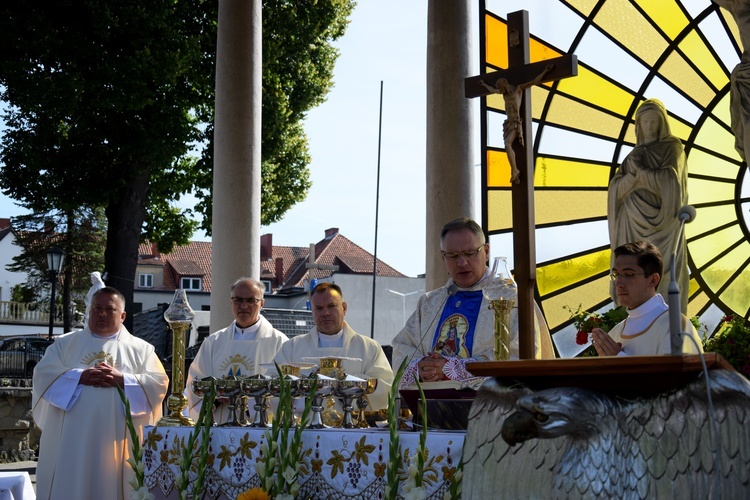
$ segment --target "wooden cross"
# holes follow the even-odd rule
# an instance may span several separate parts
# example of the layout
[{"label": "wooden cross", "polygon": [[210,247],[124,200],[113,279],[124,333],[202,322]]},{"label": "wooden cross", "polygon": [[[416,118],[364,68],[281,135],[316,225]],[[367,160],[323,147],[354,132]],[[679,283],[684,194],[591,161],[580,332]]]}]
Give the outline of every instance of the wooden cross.
[{"label": "wooden cross", "polygon": [[[528,11],[521,10],[508,15],[508,69],[472,77],[465,79],[465,97],[470,98],[484,96],[494,93],[502,93],[507,105],[518,104],[518,110],[505,110],[510,120],[517,111],[516,117],[521,120],[504,126],[504,139],[511,142],[505,147],[510,159],[514,158],[520,175],[511,183],[514,251],[514,273],[518,288],[519,359],[531,359],[535,358],[534,333],[534,295],[536,276],[534,200],[534,165],[532,141],[531,85],[556,80],[577,75],[577,57],[571,54],[545,61],[530,63]],[[509,126],[518,128],[510,133],[518,134],[509,136],[507,131]],[[487,227],[488,216],[485,212],[483,216],[484,227]],[[520,92],[517,99],[505,92]]]}]

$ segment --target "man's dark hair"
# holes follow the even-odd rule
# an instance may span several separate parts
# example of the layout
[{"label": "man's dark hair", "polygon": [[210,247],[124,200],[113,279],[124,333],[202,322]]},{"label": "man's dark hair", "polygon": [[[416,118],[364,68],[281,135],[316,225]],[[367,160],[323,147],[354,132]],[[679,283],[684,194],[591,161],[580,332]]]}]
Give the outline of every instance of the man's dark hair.
[{"label": "man's dark hair", "polygon": [[342,290],[339,286],[332,282],[319,282],[311,292],[311,296],[316,294],[334,291],[343,299],[343,294]]},{"label": "man's dark hair", "polygon": [[124,295],[118,290],[113,287],[109,286],[105,286],[94,293],[92,297],[92,302],[95,297],[104,294],[116,296],[121,303],[124,309],[126,302]]},{"label": "man's dark hair", "polygon": [[441,244],[442,244],[444,237],[448,232],[467,229],[480,239],[482,244],[486,244],[486,238],[484,232],[477,222],[467,217],[462,217],[453,220],[445,224],[441,230],[440,239]]},{"label": "man's dark hair", "polygon": [[631,255],[636,257],[638,266],[642,267],[646,274],[650,275],[655,273],[659,274],[660,278],[663,276],[663,258],[658,248],[650,242],[642,240],[624,244],[614,249],[615,257],[626,255]]}]

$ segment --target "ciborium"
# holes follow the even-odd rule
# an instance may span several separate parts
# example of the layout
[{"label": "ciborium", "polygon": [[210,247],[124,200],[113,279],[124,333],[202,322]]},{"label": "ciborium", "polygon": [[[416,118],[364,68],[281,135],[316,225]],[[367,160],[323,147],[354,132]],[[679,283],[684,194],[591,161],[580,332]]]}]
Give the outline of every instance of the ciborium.
[{"label": "ciborium", "polygon": [[494,311],[494,342],[493,351],[495,360],[510,360],[510,340],[511,312],[515,305],[515,300],[517,296],[516,284],[511,277],[507,267],[506,257],[496,257],[493,266],[492,275],[493,277],[488,285],[484,287],[483,294],[489,304],[488,308]]},{"label": "ciborium", "polygon": [[254,407],[255,413],[253,421],[249,425],[253,427],[269,427],[268,416],[268,412],[269,404],[268,400],[271,396],[270,391],[270,377],[261,374],[257,374],[242,379],[241,384],[241,390],[243,394],[254,398],[255,402]]},{"label": "ciborium", "polygon": [[228,398],[229,402],[228,408],[229,412],[228,420],[225,422],[219,425],[219,427],[235,427],[240,426],[236,413],[237,399],[241,391],[241,385],[242,379],[235,376],[230,376],[219,379],[217,379],[215,384],[217,397]]},{"label": "ciborium", "polygon": [[367,380],[349,375],[341,379],[337,380],[335,395],[341,398],[344,413],[342,421],[342,428],[350,429],[355,427],[352,421],[353,401],[361,396],[366,392],[368,383]]},{"label": "ciborium", "polygon": [[187,399],[184,394],[185,386],[185,360],[186,334],[190,329],[191,323],[195,315],[187,300],[186,291],[182,289],[176,289],[172,302],[163,315],[172,332],[172,347],[171,392],[167,399],[167,407],[170,413],[164,416],[158,421],[157,426],[193,426],[194,422],[188,417],[184,416],[183,412],[188,404]]},{"label": "ciborium", "polygon": [[361,428],[367,428],[370,426],[366,418],[366,410],[369,405],[369,398],[366,396],[373,394],[377,387],[378,383],[378,379],[374,378],[368,378],[365,391],[357,400],[357,407],[359,411],[357,422],[358,420],[357,426]]},{"label": "ciborium", "polygon": [[[309,377],[300,378],[298,383],[300,394],[307,398],[312,397],[311,412],[312,410],[311,420],[308,428],[316,429],[327,428],[322,419],[323,405],[323,399],[333,395],[336,388],[337,380],[321,374],[312,373]],[[313,385],[315,389],[313,394]]]}]

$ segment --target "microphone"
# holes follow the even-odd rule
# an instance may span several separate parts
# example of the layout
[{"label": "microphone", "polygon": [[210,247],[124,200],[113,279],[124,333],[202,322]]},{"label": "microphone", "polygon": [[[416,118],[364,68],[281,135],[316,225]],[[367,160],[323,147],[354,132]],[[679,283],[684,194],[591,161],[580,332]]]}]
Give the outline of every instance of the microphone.
[{"label": "microphone", "polygon": [[671,355],[683,355],[683,338],[681,330],[681,320],[682,316],[681,309],[680,291],[676,281],[676,254],[683,236],[684,224],[691,222],[696,218],[696,211],[693,206],[687,205],[682,207],[678,213],[679,226],[678,234],[673,252],[670,258],[670,282],[668,288],[668,296],[669,318],[671,346]]},{"label": "microphone", "polygon": [[[453,283],[447,287],[447,294],[436,314],[435,314],[427,328],[422,335],[416,347],[411,355],[408,359],[407,366],[412,362],[417,352],[422,350],[422,344],[426,336],[431,330],[437,318],[442,315],[443,309],[448,299],[458,291],[458,286],[454,283]],[[426,355],[425,352],[421,354]]]},{"label": "microphone", "polygon": [[689,205],[686,205],[681,208],[678,214],[678,218],[681,223],[688,223],[692,222],[695,218],[697,213],[694,207]]}]

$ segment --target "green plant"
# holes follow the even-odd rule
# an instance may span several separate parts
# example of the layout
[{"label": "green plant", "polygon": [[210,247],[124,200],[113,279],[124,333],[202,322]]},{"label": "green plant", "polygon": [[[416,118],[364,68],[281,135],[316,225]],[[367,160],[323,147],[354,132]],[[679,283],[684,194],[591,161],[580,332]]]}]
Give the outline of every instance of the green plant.
[{"label": "green plant", "polygon": [[724,317],[718,331],[710,338],[704,338],[703,345],[704,352],[713,352],[719,354],[738,371],[750,379],[750,325],[743,317],[729,315]]}]

